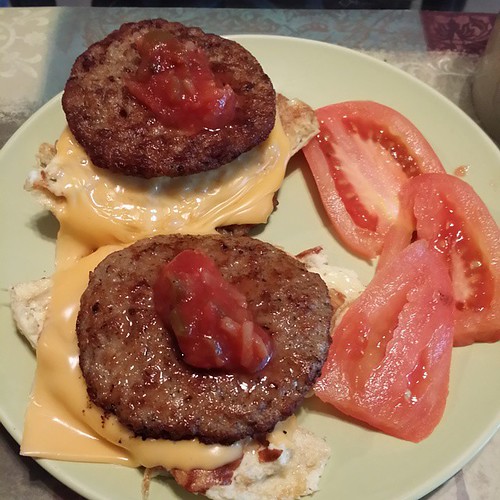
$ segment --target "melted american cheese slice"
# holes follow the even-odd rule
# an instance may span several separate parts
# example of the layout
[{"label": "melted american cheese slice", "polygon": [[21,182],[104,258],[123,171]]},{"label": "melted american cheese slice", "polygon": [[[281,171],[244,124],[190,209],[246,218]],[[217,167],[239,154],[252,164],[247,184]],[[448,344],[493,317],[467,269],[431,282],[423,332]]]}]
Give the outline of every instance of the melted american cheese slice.
[{"label": "melted american cheese slice", "polygon": [[[44,170],[39,182],[49,194],[49,207],[60,223],[57,245],[56,271],[53,277],[52,298],[37,349],[37,367],[34,386],[26,415],[21,453],[28,456],[77,461],[111,463],[138,466],[189,469],[195,468],[212,469],[233,461],[242,455],[242,443],[231,446],[204,445],[195,440],[178,442],[136,439],[115,417],[104,417],[101,409],[89,403],[85,383],[79,367],[79,354],[75,330],[80,297],[87,285],[89,272],[107,255],[139,239],[156,234],[181,233],[204,234],[214,232],[216,227],[234,224],[255,224],[265,222],[274,209],[273,198],[283,179],[291,148],[278,120],[275,128],[265,143],[218,170],[181,178],[143,180],[114,174],[95,167],[67,129],[62,134],[57,144],[57,154]],[[271,442],[279,437],[269,436]]]},{"label": "melted american cheese slice", "polygon": [[[204,469],[213,469],[241,458],[246,442],[238,442],[231,446],[205,445],[196,440],[174,441],[137,438],[112,415],[104,417],[102,410],[89,402],[85,382],[79,366],[79,353],[75,329],[80,297],[87,285],[89,272],[107,255],[125,246],[104,246],[94,253],[79,260],[77,264],[65,269],[56,271],[53,277],[52,295],[43,332],[37,344],[37,368],[34,387],[26,415],[21,450],[22,455],[35,457],[84,462],[94,462],[120,464],[135,467],[141,465],[149,468],[161,466],[167,469],[176,468],[187,470],[195,468]],[[288,446],[296,426],[296,418],[292,417],[285,422],[280,423],[268,437],[269,442],[276,446]]]},{"label": "melted american cheese slice", "polygon": [[66,269],[56,271],[53,277],[52,297],[43,331],[37,347],[37,368],[34,388],[25,418],[25,425],[21,449],[22,454],[35,457],[92,462],[120,463],[124,465],[189,469],[194,468],[213,469],[241,457],[242,447],[241,443],[231,446],[204,445],[195,440],[178,442],[136,438],[112,416],[103,417],[103,411],[89,402],[85,383],[79,365],[79,353],[75,330],[80,298],[87,285],[89,272],[108,254],[123,247],[107,246],[82,259],[76,264]]},{"label": "melted american cheese slice", "polygon": [[120,243],[129,243],[151,235],[178,233],[201,234],[213,233],[217,227],[232,225],[265,223],[274,209],[273,198],[282,183],[291,151],[290,144],[278,118],[275,126],[267,140],[227,165],[211,171],[182,177],[143,179],[113,173],[93,165],[86,154],[66,127],[56,145],[57,152],[54,158],[32,183],[42,187],[47,194],[49,207],[64,228],[60,247],[69,247],[63,252],[68,264],[104,245]]}]

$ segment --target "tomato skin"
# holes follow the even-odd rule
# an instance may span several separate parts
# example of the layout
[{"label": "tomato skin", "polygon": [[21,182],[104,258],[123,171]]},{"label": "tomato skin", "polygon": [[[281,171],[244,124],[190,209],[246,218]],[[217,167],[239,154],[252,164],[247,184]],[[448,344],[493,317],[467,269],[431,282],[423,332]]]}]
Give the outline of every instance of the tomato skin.
[{"label": "tomato skin", "polygon": [[320,133],[303,148],[304,153],[318,188],[325,209],[337,235],[352,252],[364,258],[374,258],[380,253],[385,235],[398,213],[398,192],[407,179],[425,172],[445,172],[442,164],[430,145],[411,122],[395,110],[379,103],[368,101],[348,101],[319,108],[316,113],[320,126]]},{"label": "tomato skin", "polygon": [[333,332],[330,350],[320,378],[315,385],[315,394],[323,401],[331,404],[341,411],[393,436],[418,443],[431,433],[442,417],[447,399],[453,335],[451,284],[443,259],[428,248],[426,242],[419,241],[404,249],[389,266],[377,272],[363,294],[353,302]]},{"label": "tomato skin", "polygon": [[399,217],[389,232],[378,264],[379,268],[389,265],[395,254],[416,239],[427,240],[435,252],[443,255],[446,259],[453,286],[455,327],[454,346],[462,346],[477,342],[492,342],[500,340],[500,231],[488,209],[470,185],[455,176],[444,174],[425,174],[408,182],[401,191],[401,208]]},{"label": "tomato skin", "polygon": [[160,317],[169,330],[175,335],[184,360],[188,364],[197,368],[222,370],[228,372],[242,371],[252,373],[262,369],[270,360],[272,353],[272,344],[270,334],[253,321],[253,316],[248,307],[245,296],[233,285],[225,280],[214,262],[203,252],[195,250],[184,250],[173,259],[161,267],[158,277],[153,286],[153,296],[155,307]]}]

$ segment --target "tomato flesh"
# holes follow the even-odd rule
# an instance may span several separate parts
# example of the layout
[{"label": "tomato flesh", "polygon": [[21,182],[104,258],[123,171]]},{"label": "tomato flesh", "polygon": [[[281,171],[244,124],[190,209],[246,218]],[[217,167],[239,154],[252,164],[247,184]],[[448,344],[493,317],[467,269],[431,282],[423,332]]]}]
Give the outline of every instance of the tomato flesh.
[{"label": "tomato flesh", "polygon": [[446,174],[425,174],[409,181],[401,191],[401,209],[400,214],[393,228],[389,231],[378,266],[379,268],[390,264],[395,255],[413,240],[420,239],[428,241],[434,251],[446,259],[453,286],[455,327],[454,345],[458,346],[470,344],[477,341],[490,342],[500,340],[500,231],[484,203],[466,182],[454,176]]},{"label": "tomato flesh", "polygon": [[419,241],[404,249],[388,267],[378,270],[363,294],[351,305],[333,332],[332,341],[327,360],[315,388],[316,396],[345,413],[393,436],[415,442],[421,441],[431,433],[441,419],[445,407],[448,389],[453,333],[451,284],[443,258],[428,248],[427,242]]},{"label": "tomato flesh", "polygon": [[153,288],[154,301],[157,312],[164,323],[175,335],[185,363],[195,367],[205,369],[217,369],[231,372],[236,371],[255,372],[263,368],[270,360],[272,353],[272,346],[270,334],[255,322],[244,295],[233,285],[224,278],[214,262],[201,251],[185,250],[169,262],[163,265]]},{"label": "tomato flesh", "polygon": [[364,205],[357,194],[352,182],[350,182],[347,175],[342,169],[342,162],[336,155],[331,136],[324,122],[320,124],[320,137],[318,141],[321,151],[325,157],[329,159],[329,172],[333,181],[336,190],[354,224],[360,228],[375,232],[379,223],[379,218],[377,214],[372,214]]},{"label": "tomato flesh", "polygon": [[344,244],[354,253],[365,258],[374,258],[380,253],[385,235],[397,216],[399,205],[398,193],[404,183],[410,178],[425,172],[444,172],[444,168],[429,143],[409,120],[393,109],[378,103],[367,101],[350,101],[331,105],[318,109],[316,113],[320,126],[320,133],[303,150],[319,191],[325,209],[335,231]]},{"label": "tomato flesh", "polygon": [[177,129],[188,135],[196,133],[203,129],[219,129],[227,125],[235,118],[237,96],[229,84],[224,84],[213,72],[206,54],[191,42],[182,42],[165,31],[159,30],[152,30],[137,41],[137,47],[141,58],[139,67],[134,77],[126,82],[126,87],[134,97],[153,112],[160,122],[169,127]]}]

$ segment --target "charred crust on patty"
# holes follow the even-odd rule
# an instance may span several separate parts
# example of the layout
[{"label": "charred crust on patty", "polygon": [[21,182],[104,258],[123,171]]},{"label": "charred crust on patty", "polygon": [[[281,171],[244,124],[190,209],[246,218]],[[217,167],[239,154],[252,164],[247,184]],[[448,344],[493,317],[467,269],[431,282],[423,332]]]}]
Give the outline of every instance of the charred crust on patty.
[{"label": "charred crust on patty", "polygon": [[[81,306],[77,321],[77,334],[80,353],[80,364],[90,399],[106,412],[111,412],[138,437],[177,440],[197,438],[204,443],[231,444],[246,437],[259,438],[272,430],[276,423],[292,415],[311,389],[320,372],[329,348],[332,310],[327,287],[317,274],[309,272],[300,261],[271,245],[249,237],[168,235],[143,240],[109,256],[91,273],[88,286],[81,299]],[[152,286],[161,265],[189,247],[205,251],[218,265],[223,276],[244,293],[256,321],[272,335],[274,350],[273,357],[265,368],[255,374],[225,373],[197,370],[183,361],[174,337],[158,316],[153,305]],[[135,314],[128,314],[132,306]]]},{"label": "charred crust on patty", "polygon": [[[125,24],[102,40],[92,45],[76,59],[63,93],[62,103],[70,130],[96,166],[120,173],[147,178],[162,176],[181,176],[214,169],[229,162],[265,140],[274,126],[276,114],[276,95],[271,82],[256,59],[238,43],[212,34],[206,34],[200,29],[160,19]],[[152,29],[166,30],[183,42],[191,41],[206,52],[213,72],[230,75],[229,82],[237,96],[236,117],[232,123],[218,130],[203,130],[193,136],[186,136],[160,123],[152,112],[136,100],[124,86],[124,81],[134,75],[139,65],[140,57],[135,44],[140,37]]]}]

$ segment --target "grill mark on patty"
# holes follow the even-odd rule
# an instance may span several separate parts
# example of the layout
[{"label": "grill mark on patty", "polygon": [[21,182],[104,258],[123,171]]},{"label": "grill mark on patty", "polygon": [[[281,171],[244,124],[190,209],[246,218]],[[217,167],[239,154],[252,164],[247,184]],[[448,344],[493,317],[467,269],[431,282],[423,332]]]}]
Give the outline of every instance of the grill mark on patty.
[{"label": "grill mark on patty", "polygon": [[[257,438],[272,430],[276,423],[290,416],[300,404],[318,377],[329,347],[332,310],[326,285],[317,274],[308,272],[302,263],[275,247],[250,237],[168,235],[143,240],[109,256],[91,273],[88,287],[82,296],[77,328],[81,368],[87,384],[90,399],[107,412],[113,413],[138,436],[176,440],[196,438],[205,443],[230,444],[246,437]],[[274,355],[265,369],[253,374],[229,374],[198,370],[184,363],[174,337],[162,323],[154,309],[151,289],[160,266],[186,248],[197,248],[207,253],[217,263],[224,277],[244,293],[256,321],[271,334],[274,346]]]}]

